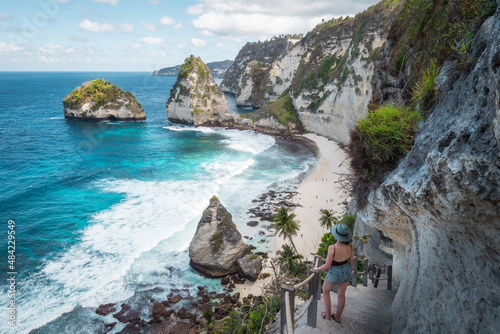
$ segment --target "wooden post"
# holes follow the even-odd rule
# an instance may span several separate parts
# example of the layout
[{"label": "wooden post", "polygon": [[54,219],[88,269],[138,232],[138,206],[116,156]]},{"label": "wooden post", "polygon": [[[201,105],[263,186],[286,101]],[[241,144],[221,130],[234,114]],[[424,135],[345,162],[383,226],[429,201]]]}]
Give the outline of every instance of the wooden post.
[{"label": "wooden post", "polygon": [[387,268],[387,277],[388,275],[387,282],[387,288],[388,290],[392,290],[392,267],[390,264]]},{"label": "wooden post", "polygon": [[368,283],[368,279],[369,267],[368,261],[369,260],[365,259],[363,265],[364,270],[363,279],[363,286],[367,287]]},{"label": "wooden post", "polygon": [[311,268],[310,274],[314,273],[314,277],[309,281],[309,290],[308,297],[313,296],[312,302],[308,309],[307,321],[307,325],[314,328],[316,327],[317,313],[317,303],[319,298],[318,289],[319,284],[320,280],[320,272]]},{"label": "wooden post", "polygon": [[285,294],[288,290],[289,295],[292,324],[292,328],[293,328],[294,316],[294,308],[295,290],[293,286],[287,282],[287,284],[282,284],[281,291],[280,301],[281,305],[281,318],[280,333],[283,334],[285,333],[286,323],[286,313]]},{"label": "wooden post", "polygon": [[[321,289],[321,272],[319,275],[318,290],[317,292],[318,300],[320,300],[321,292],[322,292]],[[315,260],[317,257],[317,266],[321,266],[322,264],[322,260],[321,256],[317,255],[315,255]]]},{"label": "wooden post", "polygon": [[378,286],[379,280],[381,273],[381,269],[382,268],[378,267],[376,272],[376,276],[374,286],[374,288],[377,288]]},{"label": "wooden post", "polygon": [[354,287],[358,286],[357,285],[357,278],[358,274],[357,267],[358,260],[355,256],[354,260],[353,269],[351,280],[351,285]]}]

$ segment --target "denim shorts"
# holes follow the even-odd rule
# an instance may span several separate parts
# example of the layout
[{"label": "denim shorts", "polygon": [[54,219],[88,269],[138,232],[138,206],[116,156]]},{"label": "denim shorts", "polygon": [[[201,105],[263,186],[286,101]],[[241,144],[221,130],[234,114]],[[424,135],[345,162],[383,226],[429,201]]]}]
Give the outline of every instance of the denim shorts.
[{"label": "denim shorts", "polygon": [[347,263],[340,266],[331,266],[328,271],[326,279],[332,284],[337,285],[344,282],[349,282],[351,279],[351,268],[349,263]]}]

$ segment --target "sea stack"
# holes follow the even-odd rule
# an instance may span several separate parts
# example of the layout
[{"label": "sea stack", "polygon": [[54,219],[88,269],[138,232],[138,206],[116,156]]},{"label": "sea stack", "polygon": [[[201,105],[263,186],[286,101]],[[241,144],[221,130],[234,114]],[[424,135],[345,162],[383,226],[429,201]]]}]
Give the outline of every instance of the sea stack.
[{"label": "sea stack", "polygon": [[223,92],[215,82],[210,71],[200,58],[192,55],[187,58],[182,66],[176,82],[170,92],[170,96],[167,102],[166,109],[168,118],[171,122],[189,125],[202,125],[215,117],[226,113],[228,105]]},{"label": "sea stack", "polygon": [[141,104],[136,101],[135,97],[132,93],[124,91],[115,85],[103,79],[97,79],[82,84],[65,97],[63,101],[64,113],[65,118],[72,119],[77,119],[93,121],[116,120],[125,121],[146,120],[146,115]]},{"label": "sea stack", "polygon": [[190,265],[196,270],[205,276],[212,277],[222,277],[228,275],[234,274],[238,272],[238,261],[250,253],[250,246],[244,243],[240,234],[232,220],[232,216],[220,202],[215,195],[210,200],[210,204],[205,210],[200,220],[195,234],[190,244],[189,249]]}]

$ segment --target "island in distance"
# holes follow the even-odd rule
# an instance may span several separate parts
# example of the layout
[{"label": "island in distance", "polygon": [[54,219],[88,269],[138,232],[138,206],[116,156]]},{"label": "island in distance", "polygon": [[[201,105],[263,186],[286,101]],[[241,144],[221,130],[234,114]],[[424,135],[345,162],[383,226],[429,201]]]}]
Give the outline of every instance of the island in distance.
[{"label": "island in distance", "polygon": [[89,82],[85,82],[70,93],[63,99],[64,115],[66,119],[76,119],[92,121],[118,120],[123,121],[127,121],[146,120],[146,115],[142,106],[131,92],[126,92],[110,82],[103,79],[96,79]]},{"label": "island in distance", "polygon": [[[206,63],[206,65],[210,70],[214,78],[222,79],[229,68],[234,62],[230,60],[225,60],[223,61],[218,61],[214,62]],[[152,75],[155,76],[178,76],[182,65],[178,65],[176,66],[163,68],[159,70],[155,70]]]}]

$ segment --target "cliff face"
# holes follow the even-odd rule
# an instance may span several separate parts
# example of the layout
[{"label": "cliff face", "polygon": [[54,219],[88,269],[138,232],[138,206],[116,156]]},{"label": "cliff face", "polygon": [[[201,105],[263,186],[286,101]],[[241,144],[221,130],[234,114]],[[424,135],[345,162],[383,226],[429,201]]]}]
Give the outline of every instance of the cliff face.
[{"label": "cliff face", "polygon": [[399,287],[393,306],[394,317],[393,333],[457,332],[496,333],[500,327],[500,217],[500,15],[498,11],[484,23],[473,41],[470,54],[478,59],[471,73],[456,71],[456,63],[446,62],[437,79],[441,92],[440,103],[434,107],[417,135],[413,149],[379,187],[369,195],[367,207],[358,214],[357,225],[369,224],[394,241],[393,260],[395,280]]},{"label": "cliff face", "polygon": [[[346,144],[349,139],[348,134],[354,127],[358,120],[366,116],[368,103],[372,95],[371,82],[374,72],[376,58],[382,53],[382,45],[385,43],[390,25],[398,7],[381,3],[350,19],[341,19],[329,21],[319,25],[302,39],[289,39],[286,44],[280,40],[244,46],[223,81],[222,88],[236,94],[237,104],[255,107],[262,107],[268,102],[277,100],[287,88],[293,100],[293,104],[306,131],[313,132]],[[281,48],[270,56],[265,56],[268,46],[271,42],[280,43]]]},{"label": "cliff face", "polygon": [[115,85],[102,79],[97,79],[82,84],[82,86],[78,87],[65,97],[63,101],[64,111],[64,118],[94,121],[115,120],[129,121],[140,120],[145,120],[146,116],[141,104],[137,102],[133,94],[129,92],[125,92]]},{"label": "cliff face", "polygon": [[171,122],[192,125],[199,125],[207,122],[217,116],[227,112],[227,102],[222,91],[216,84],[210,71],[202,61],[202,60],[191,55],[182,66],[176,82],[173,87],[170,93],[166,108],[168,117]]},{"label": "cliff face", "polygon": [[[286,53],[300,39],[278,38],[272,40],[260,43],[247,43],[239,52],[234,62],[226,73],[220,87],[225,91],[233,93],[236,97],[236,103],[240,106],[250,106],[256,108],[264,106],[269,101],[268,96],[270,94],[274,95],[275,83],[269,80],[269,72],[272,71],[271,64],[278,58]],[[281,95],[281,92],[276,95]]]}]

